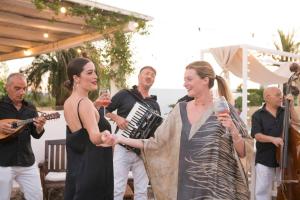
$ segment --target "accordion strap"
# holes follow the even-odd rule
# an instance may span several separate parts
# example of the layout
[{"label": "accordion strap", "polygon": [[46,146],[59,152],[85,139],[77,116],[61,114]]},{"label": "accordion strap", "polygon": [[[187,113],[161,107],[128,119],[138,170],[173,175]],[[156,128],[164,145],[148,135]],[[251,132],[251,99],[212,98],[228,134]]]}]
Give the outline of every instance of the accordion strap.
[{"label": "accordion strap", "polygon": [[126,89],[124,90],[126,91],[130,94],[137,100],[145,106],[149,108],[153,109],[149,104],[145,102],[142,98],[135,93],[130,90]]}]

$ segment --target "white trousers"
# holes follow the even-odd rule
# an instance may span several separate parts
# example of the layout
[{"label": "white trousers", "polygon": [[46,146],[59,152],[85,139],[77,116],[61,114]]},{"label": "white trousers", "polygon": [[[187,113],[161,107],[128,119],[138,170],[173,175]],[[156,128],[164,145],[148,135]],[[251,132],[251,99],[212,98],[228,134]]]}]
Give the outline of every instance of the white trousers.
[{"label": "white trousers", "polygon": [[256,170],[256,175],[255,194],[255,200],[271,200],[272,198],[272,192],[273,180],[275,180],[276,176],[276,168],[273,168],[265,166],[261,164],[257,163],[255,168]]},{"label": "white trousers", "polygon": [[144,165],[143,161],[138,155],[131,151],[119,145],[115,145],[113,160],[114,170],[114,200],[123,200],[123,198],[126,188],[128,178],[128,174],[131,169],[134,181],[134,200],[147,200],[147,188],[149,181]]},{"label": "white trousers", "polygon": [[42,200],[43,198],[42,188],[41,184],[40,177],[37,165],[35,164],[29,167],[1,167],[0,165],[0,199],[3,200],[10,200],[11,192],[13,185],[13,180],[15,180],[20,186],[21,191],[23,192],[26,200]]}]

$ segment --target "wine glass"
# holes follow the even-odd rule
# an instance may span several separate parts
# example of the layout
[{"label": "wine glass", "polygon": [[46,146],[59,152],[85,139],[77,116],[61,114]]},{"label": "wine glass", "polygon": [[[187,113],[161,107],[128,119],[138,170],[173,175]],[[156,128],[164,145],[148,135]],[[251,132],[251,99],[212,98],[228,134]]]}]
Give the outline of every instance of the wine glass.
[{"label": "wine glass", "polygon": [[[223,95],[219,97],[214,100],[214,110],[215,114],[230,113],[230,109],[228,103]],[[228,130],[229,129],[225,128],[225,134],[222,135],[222,137],[229,137],[231,135]]]},{"label": "wine glass", "polygon": [[99,92],[99,100],[98,98],[99,105],[103,107],[104,115],[105,117],[106,111],[106,107],[111,103],[110,96],[110,90],[106,88],[102,88],[104,89],[100,89]]}]

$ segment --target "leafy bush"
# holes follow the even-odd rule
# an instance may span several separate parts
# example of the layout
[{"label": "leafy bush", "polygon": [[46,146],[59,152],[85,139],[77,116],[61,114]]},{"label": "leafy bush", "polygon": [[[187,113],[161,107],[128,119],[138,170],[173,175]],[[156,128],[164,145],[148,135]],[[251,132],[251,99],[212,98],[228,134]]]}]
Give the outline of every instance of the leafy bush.
[{"label": "leafy bush", "polygon": [[[263,89],[248,89],[248,97],[247,95],[248,101],[248,106],[261,106],[264,101],[263,98]],[[240,95],[235,101],[235,107],[239,109],[240,111],[242,108],[242,98]]]},{"label": "leafy bush", "polygon": [[34,104],[35,106],[40,107],[54,107],[55,105],[55,98],[51,97],[49,94],[45,94],[40,92],[28,92],[25,98],[27,100],[28,100]]},{"label": "leafy bush", "polygon": [[4,81],[0,79],[0,97],[5,95],[5,85]]}]

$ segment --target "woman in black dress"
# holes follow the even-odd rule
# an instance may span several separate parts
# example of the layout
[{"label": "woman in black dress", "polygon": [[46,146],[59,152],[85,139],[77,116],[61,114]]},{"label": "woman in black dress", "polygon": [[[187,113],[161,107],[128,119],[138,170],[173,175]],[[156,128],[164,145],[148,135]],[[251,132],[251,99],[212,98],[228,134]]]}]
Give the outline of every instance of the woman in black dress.
[{"label": "woman in black dress", "polygon": [[66,146],[67,150],[67,173],[65,191],[65,200],[80,200],[82,199],[113,200],[113,175],[112,148],[111,146],[114,142],[114,137],[110,133],[111,126],[101,114],[101,117],[93,104],[88,98],[88,93],[93,90],[97,90],[97,77],[94,65],[91,61],[85,58],[76,58],[69,63],[67,70],[69,80],[66,82],[66,86],[72,90],[72,95],[64,102],[64,113],[67,124]]}]

